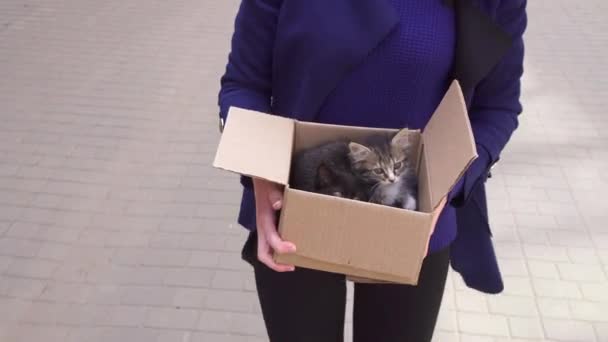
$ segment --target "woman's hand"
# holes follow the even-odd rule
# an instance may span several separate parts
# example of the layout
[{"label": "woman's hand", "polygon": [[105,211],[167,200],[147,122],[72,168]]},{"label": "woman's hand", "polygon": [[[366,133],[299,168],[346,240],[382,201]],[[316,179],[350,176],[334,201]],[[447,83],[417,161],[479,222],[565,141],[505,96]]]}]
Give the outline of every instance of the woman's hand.
[{"label": "woman's hand", "polygon": [[253,180],[255,197],[256,211],[256,217],[258,241],[258,249],[257,254],[258,260],[270,268],[278,272],[286,272],[295,270],[294,265],[284,265],[275,263],[272,257],[272,252],[281,253],[291,253],[295,252],[296,248],[294,244],[289,242],[283,241],[278,234],[277,229],[277,225],[275,212],[281,209],[283,197],[282,196],[283,191],[280,185],[262,179],[254,178]]}]

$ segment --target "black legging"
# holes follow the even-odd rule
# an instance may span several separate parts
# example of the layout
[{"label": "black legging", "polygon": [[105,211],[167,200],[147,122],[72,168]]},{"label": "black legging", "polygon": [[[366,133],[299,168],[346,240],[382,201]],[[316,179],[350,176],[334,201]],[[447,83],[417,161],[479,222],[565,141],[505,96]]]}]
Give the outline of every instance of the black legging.
[{"label": "black legging", "polygon": [[[257,290],[268,334],[271,342],[343,342],[343,337],[346,297],[346,281],[343,275],[334,274],[296,267],[296,271],[289,273],[277,273],[259,262],[255,256],[257,236],[253,233],[249,238],[243,250],[243,258],[254,266]],[[431,341],[443,295],[449,261],[449,247],[428,256],[423,265],[418,286],[365,284],[355,284],[353,324],[353,342],[424,342]]]}]

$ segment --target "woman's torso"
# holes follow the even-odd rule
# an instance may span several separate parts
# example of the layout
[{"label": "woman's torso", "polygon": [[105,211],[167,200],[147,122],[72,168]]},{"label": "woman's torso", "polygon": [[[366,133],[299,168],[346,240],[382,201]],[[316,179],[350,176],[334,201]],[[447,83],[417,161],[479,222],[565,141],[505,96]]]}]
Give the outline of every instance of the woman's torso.
[{"label": "woman's torso", "polygon": [[401,20],[394,30],[367,58],[342,80],[326,99],[313,121],[332,124],[395,128],[408,127],[415,129],[423,129],[442,98],[451,80],[449,74],[452,66],[455,47],[454,9],[445,5],[443,0],[390,0]]}]

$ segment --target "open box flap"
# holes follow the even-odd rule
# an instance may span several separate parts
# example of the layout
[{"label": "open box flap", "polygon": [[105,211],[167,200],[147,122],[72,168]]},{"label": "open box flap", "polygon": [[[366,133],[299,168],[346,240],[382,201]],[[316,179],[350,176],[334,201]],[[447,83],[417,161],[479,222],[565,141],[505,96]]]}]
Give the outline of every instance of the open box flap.
[{"label": "open box flap", "polygon": [[294,120],[235,107],[231,107],[229,111],[228,116],[219,144],[213,164],[214,167],[238,173],[244,175],[261,178],[284,185],[288,184],[295,124]]},{"label": "open box flap", "polygon": [[427,169],[430,189],[429,193],[432,206],[434,209],[457,182],[473,160],[477,157],[476,147],[463,95],[458,82],[454,80],[449,89],[422,133],[424,146],[423,151]]}]

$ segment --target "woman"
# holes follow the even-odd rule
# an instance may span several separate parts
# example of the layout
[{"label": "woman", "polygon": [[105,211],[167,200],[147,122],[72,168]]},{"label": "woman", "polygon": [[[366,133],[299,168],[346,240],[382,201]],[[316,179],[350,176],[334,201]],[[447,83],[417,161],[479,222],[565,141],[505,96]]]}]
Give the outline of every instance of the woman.
[{"label": "woman", "polygon": [[[479,156],[450,194],[430,240],[429,253],[424,262],[418,286],[365,284],[355,283],[353,329],[353,341],[431,341],[443,293],[449,262],[460,273],[469,287],[488,293],[502,292],[502,283],[491,244],[485,204],[484,181],[517,126],[521,106],[519,100],[524,49],[522,36],[527,24],[526,0],[319,0],[297,1],[269,0],[242,0],[236,19],[231,52],[219,95],[220,121],[222,126],[230,105],[310,121],[334,124],[378,127],[423,129],[453,79],[458,80],[464,92]],[[261,180],[242,177],[243,191],[239,223],[252,231],[243,249],[243,258],[253,265],[259,299],[270,340],[282,342],[304,341],[319,342],[343,340],[346,286],[344,276],[274,263],[270,252],[289,253],[297,247],[279,237],[276,230],[275,212],[281,208],[281,190],[277,185]]]}]

